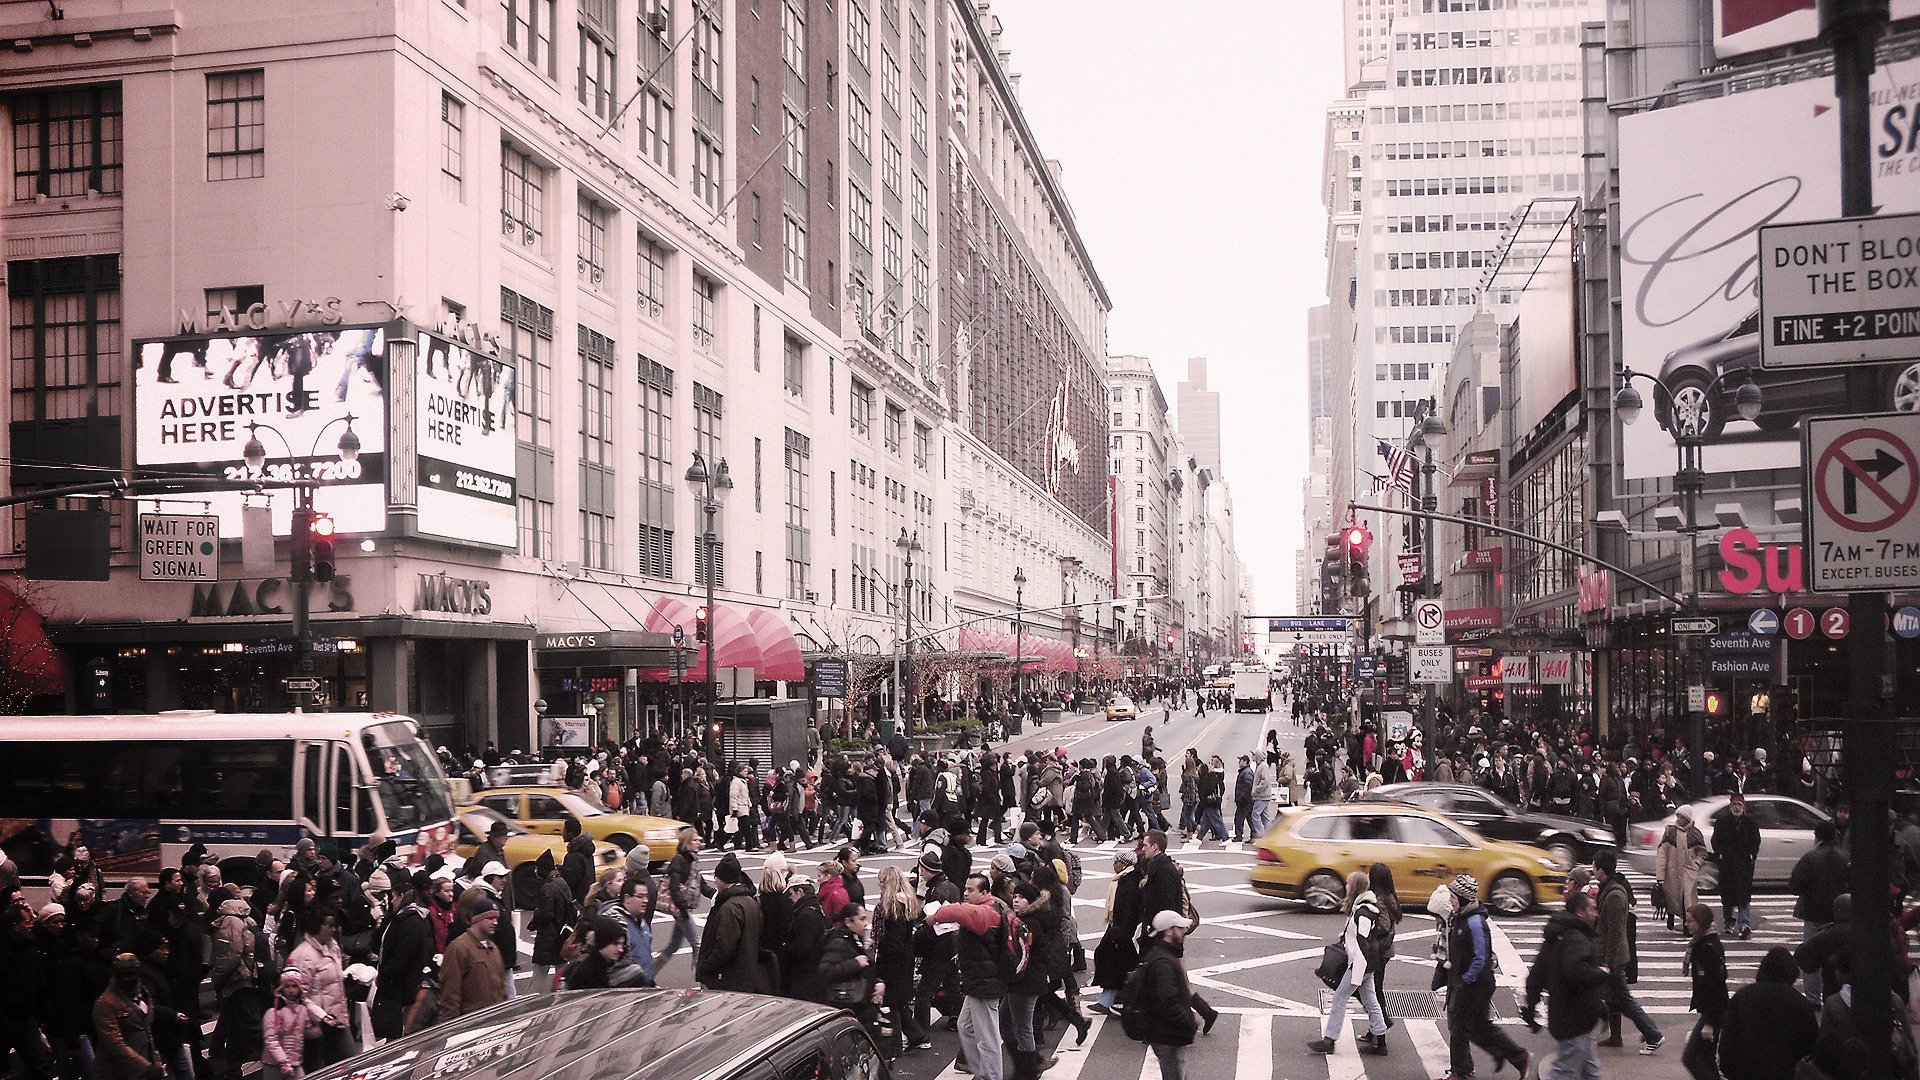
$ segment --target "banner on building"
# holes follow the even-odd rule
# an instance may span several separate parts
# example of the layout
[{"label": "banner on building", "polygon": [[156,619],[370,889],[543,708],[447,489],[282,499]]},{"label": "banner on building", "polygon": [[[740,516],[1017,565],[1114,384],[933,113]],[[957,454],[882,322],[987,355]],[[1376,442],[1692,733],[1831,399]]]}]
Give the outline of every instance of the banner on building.
[{"label": "banner on building", "polygon": [[[1690,419],[1694,405],[1724,371],[1701,424],[1703,467],[1714,473],[1798,467],[1800,446],[1793,425],[1807,414],[1893,410],[1892,390],[1904,371],[1920,379],[1920,360],[1878,365],[1882,399],[1852,402],[1846,394],[1846,368],[1770,372],[1758,369],[1758,231],[1762,226],[1834,218],[1839,212],[1838,111],[1830,77],[1812,78],[1639,113],[1620,120],[1622,354],[1633,368],[1660,380],[1661,388],[1635,378],[1645,413],[1622,433],[1621,458],[1626,479],[1671,475],[1676,455],[1667,402],[1678,397]],[[1920,146],[1914,131],[1914,102],[1920,99],[1920,59],[1884,64],[1873,76],[1874,200],[1882,214],[1920,211]],[[1731,399],[1750,369],[1763,395],[1763,410],[1756,423],[1739,418]],[[1780,7],[1718,0],[1723,7]]]},{"label": "banner on building", "polygon": [[514,411],[516,368],[433,334],[419,334],[416,441],[418,464],[418,529],[422,534],[507,548],[516,547],[516,437]]},{"label": "banner on building", "polygon": [[[340,533],[376,533],[386,529],[387,375],[385,330],[378,326],[213,335],[135,342],[133,389],[135,470],[144,477],[201,473],[230,480],[313,481],[316,509],[331,516]],[[242,491],[200,495],[219,518],[222,536],[241,536]],[[294,491],[268,488],[275,534],[290,533]],[[245,464],[245,448],[257,435],[267,459],[258,471]],[[342,461],[338,443],[349,427],[359,442],[358,454]],[[165,504],[146,502],[142,512],[165,512]]]},{"label": "banner on building", "polygon": [[1567,652],[1547,652],[1539,655],[1537,665],[1537,676],[1541,685],[1566,687],[1574,684],[1574,654]]},{"label": "banner on building", "polygon": [[[1818,0],[1712,0],[1715,54],[1722,59],[1819,40]],[[1891,18],[1897,20],[1920,16],[1920,0],[1891,0]]]}]

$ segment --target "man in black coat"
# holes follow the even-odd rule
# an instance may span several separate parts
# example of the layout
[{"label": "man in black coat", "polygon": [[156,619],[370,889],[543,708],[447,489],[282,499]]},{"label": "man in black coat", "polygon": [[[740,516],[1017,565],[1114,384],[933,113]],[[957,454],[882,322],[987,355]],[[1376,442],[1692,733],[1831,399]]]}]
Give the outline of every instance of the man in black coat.
[{"label": "man in black coat", "polygon": [[1745,795],[1735,793],[1730,800],[1729,813],[1719,818],[1714,826],[1710,844],[1719,862],[1719,884],[1726,932],[1747,940],[1751,934],[1751,901],[1754,871],[1761,843],[1761,836],[1756,824],[1747,811]]},{"label": "man in black coat", "polygon": [[1538,1032],[1537,1007],[1543,991],[1549,994],[1549,1032],[1560,1044],[1555,1067],[1557,1074],[1600,1075],[1594,1029],[1605,1014],[1605,988],[1611,972],[1595,960],[1593,930],[1599,914],[1592,897],[1579,890],[1568,895],[1565,910],[1552,916],[1544,932],[1542,945],[1527,979],[1522,1017],[1531,1030]]},{"label": "man in black coat", "polygon": [[[1190,1004],[1193,994],[1183,963],[1184,939],[1193,923],[1177,909],[1157,910],[1148,924],[1150,934],[1142,950],[1139,971],[1142,979],[1136,998],[1127,1003],[1128,1014],[1140,1009],[1146,1013],[1145,1039],[1158,1061],[1162,1080],[1184,1080],[1185,1049],[1193,1043],[1198,1028]],[[1126,1024],[1130,1036],[1142,1028],[1134,1021]]]},{"label": "man in black coat", "polygon": [[423,870],[414,875],[413,902],[390,919],[382,939],[371,1016],[375,1034],[382,1039],[398,1038],[403,1034],[406,1013],[414,1003],[436,950],[435,933],[425,904],[432,887],[430,876]]},{"label": "man in black coat", "polygon": [[1147,914],[1168,910],[1184,913],[1187,907],[1183,868],[1167,853],[1167,836],[1162,830],[1148,830],[1142,840],[1136,871],[1141,877],[1139,913],[1144,917],[1139,929],[1140,943],[1143,948],[1153,933],[1149,921],[1144,921]]},{"label": "man in black coat", "polygon": [[[1819,822],[1815,828],[1816,846],[1801,857],[1790,875],[1789,889],[1798,897],[1793,915],[1802,921],[1803,942],[1834,920],[1834,899],[1849,890],[1850,858],[1843,844],[1839,842],[1832,822]],[[1824,996],[1821,977],[1817,971],[1808,974],[1803,980],[1803,993],[1817,1006]]]},{"label": "man in black coat", "polygon": [[1796,1064],[1813,1051],[1819,1036],[1818,1012],[1794,986],[1797,967],[1791,953],[1783,946],[1773,946],[1761,960],[1753,983],[1737,991],[1730,1000],[1719,1040],[1719,1064],[1724,1075],[1749,1080],[1788,1080],[1795,1075]]}]

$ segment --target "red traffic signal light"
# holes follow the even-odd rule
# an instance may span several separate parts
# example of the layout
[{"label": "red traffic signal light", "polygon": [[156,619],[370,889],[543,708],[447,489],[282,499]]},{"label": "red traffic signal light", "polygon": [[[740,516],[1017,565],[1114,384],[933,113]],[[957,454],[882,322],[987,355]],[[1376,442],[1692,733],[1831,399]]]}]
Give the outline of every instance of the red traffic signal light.
[{"label": "red traffic signal light", "polygon": [[335,548],[334,543],[335,525],[329,514],[316,513],[311,516],[309,527],[309,548],[311,559],[311,576],[314,581],[323,582],[331,581],[335,575]]},{"label": "red traffic signal light", "polygon": [[312,533],[317,538],[325,537],[330,538],[335,534],[335,525],[330,515],[322,513],[315,513],[312,519]]},{"label": "red traffic signal light", "polygon": [[1349,551],[1357,554],[1364,555],[1370,546],[1371,534],[1363,524],[1352,524],[1344,531],[1343,538],[1345,545]]},{"label": "red traffic signal light", "polygon": [[709,636],[709,609],[703,605],[696,608],[695,614],[696,618],[696,640],[702,642],[707,641]]}]

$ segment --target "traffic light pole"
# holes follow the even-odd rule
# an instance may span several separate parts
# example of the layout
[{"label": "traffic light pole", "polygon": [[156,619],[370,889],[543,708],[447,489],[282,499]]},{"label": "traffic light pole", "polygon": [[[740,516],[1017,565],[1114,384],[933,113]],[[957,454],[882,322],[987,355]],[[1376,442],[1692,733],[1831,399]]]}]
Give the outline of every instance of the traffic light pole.
[{"label": "traffic light pole", "polygon": [[[312,576],[312,526],[315,515],[313,505],[314,492],[311,484],[301,484],[294,489],[295,499],[290,536],[290,566],[289,580],[292,590],[291,630],[294,646],[295,670],[300,678],[309,676],[313,668],[309,625],[309,607]],[[306,689],[297,689],[290,692],[294,713],[303,712],[308,700]]]}]

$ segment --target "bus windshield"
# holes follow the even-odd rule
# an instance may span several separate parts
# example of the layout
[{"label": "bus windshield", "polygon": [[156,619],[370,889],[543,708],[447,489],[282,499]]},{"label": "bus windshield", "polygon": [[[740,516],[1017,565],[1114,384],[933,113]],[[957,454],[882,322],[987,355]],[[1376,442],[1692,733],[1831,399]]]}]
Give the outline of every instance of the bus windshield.
[{"label": "bus windshield", "polygon": [[444,823],[453,817],[450,790],[436,757],[405,723],[396,723],[369,726],[362,735],[363,748],[374,774],[375,790],[385,816],[387,831],[401,831]]}]

